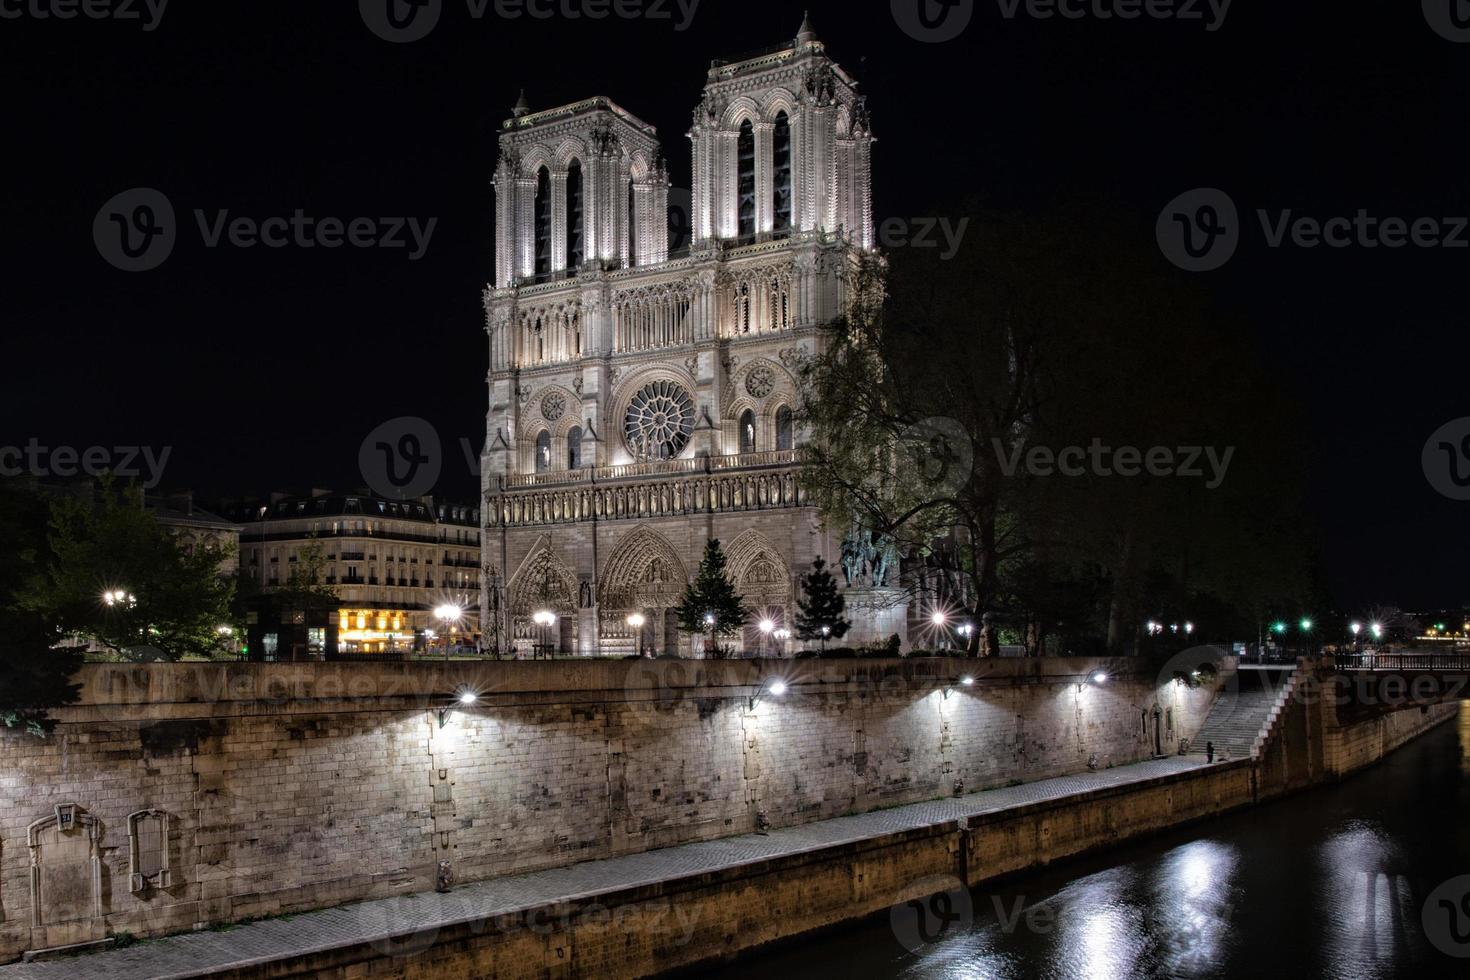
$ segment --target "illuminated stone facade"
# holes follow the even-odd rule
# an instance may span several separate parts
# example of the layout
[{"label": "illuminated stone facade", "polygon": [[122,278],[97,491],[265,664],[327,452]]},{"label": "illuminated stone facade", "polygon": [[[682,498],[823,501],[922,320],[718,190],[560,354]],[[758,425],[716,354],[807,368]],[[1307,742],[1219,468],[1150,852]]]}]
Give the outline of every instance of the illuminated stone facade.
[{"label": "illuminated stone facade", "polygon": [[[521,103],[503,126],[496,175],[496,269],[484,298],[490,342],[489,409],[483,469],[486,577],[481,603],[486,644],[498,648],[545,645],[585,655],[631,654],[641,644],[627,618],[641,614],[644,652],[699,652],[699,640],[679,637],[671,614],[710,537],[723,540],[733,579],[750,604],[780,624],[790,620],[799,577],[815,557],[836,558],[841,541],[823,528],[795,479],[805,434],[797,422],[799,365],[826,343],[826,328],[844,311],[846,274],[872,246],[869,118],[854,83],[805,23],[794,41],[752,57],[713,64],[689,134],[694,146],[689,215],[671,215],[692,231],[689,248],[670,252],[670,184],[654,129],[602,96],[536,113]],[[742,646],[749,652],[777,652],[769,638],[748,627]],[[534,622],[535,612],[557,615],[554,627]]]},{"label": "illuminated stone facade", "polygon": [[[276,495],[271,501],[239,509],[242,569],[267,592],[287,586],[309,547],[320,547],[323,560],[321,582],[336,589],[340,602],[337,617],[339,650],[346,654],[407,652],[443,643],[442,624],[434,619],[433,609],[451,603],[467,609],[465,620],[453,624],[457,643],[474,645],[479,623],[472,610],[480,592],[480,515],[475,508],[432,500],[393,501],[365,493],[331,493],[323,491],[300,497]],[[273,651],[259,651],[269,659],[285,658]]]}]

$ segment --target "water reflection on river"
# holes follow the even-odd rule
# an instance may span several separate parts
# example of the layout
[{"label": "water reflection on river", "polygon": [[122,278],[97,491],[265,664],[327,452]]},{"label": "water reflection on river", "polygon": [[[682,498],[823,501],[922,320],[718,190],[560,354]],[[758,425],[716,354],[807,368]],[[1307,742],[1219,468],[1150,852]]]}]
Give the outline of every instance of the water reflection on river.
[{"label": "water reflection on river", "polygon": [[[913,953],[900,944],[889,916],[747,959],[709,975],[723,977],[784,976],[886,978],[1114,980],[1135,977],[1319,977],[1346,980],[1470,975],[1470,958],[1453,958],[1443,948],[1470,957],[1470,897],[1458,925],[1466,942],[1456,945],[1445,917],[1435,936],[1427,936],[1422,915],[1431,893],[1446,880],[1470,873],[1470,710],[1467,705],[1456,719],[1369,770],[1339,784],[977,891],[969,899],[974,925],[954,929]],[[1430,914],[1442,917],[1455,914],[1435,898]]]}]

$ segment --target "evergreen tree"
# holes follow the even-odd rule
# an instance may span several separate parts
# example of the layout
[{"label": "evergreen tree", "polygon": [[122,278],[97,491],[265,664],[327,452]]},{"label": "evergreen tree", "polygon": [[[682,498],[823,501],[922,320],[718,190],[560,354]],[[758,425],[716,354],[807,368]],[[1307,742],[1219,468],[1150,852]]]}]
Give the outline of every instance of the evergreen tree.
[{"label": "evergreen tree", "polygon": [[695,581],[686,588],[683,599],[676,612],[681,630],[690,633],[710,633],[712,650],[714,638],[721,635],[729,636],[740,632],[751,614],[727,577],[726,570],[727,559],[717,538],[707,542]]},{"label": "evergreen tree", "polygon": [[797,636],[803,640],[819,639],[824,650],[827,638],[839,639],[847,633],[851,624],[845,617],[845,600],[839,591],[835,579],[827,569],[825,561],[819,557],[813,561],[813,570],[801,579],[803,597],[797,602],[798,612],[795,622]]}]

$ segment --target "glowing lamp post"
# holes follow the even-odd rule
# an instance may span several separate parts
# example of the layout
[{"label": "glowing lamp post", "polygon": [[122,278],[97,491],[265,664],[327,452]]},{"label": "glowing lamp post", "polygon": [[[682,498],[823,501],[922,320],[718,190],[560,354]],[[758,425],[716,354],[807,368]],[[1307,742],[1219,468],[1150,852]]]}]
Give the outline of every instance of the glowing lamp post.
[{"label": "glowing lamp post", "polygon": [[539,610],[533,614],[533,620],[538,624],[542,641],[540,645],[546,653],[548,659],[550,659],[550,646],[547,634],[549,629],[556,623],[557,617],[555,613],[549,610]]},{"label": "glowing lamp post", "polygon": [[766,654],[770,638],[775,630],[775,623],[769,618],[764,618],[759,622],[758,626],[762,636],[762,647],[760,653]]},{"label": "glowing lamp post", "polygon": [[639,613],[633,613],[628,616],[626,620],[628,624],[636,633],[637,638],[636,645],[636,652],[639,657],[643,657],[643,627],[645,623],[645,617]]},{"label": "glowing lamp post", "polygon": [[444,649],[444,659],[448,661],[451,642],[451,635],[457,622],[464,616],[464,608],[454,604],[446,603],[438,606],[434,611],[434,616],[442,623],[445,640]]}]

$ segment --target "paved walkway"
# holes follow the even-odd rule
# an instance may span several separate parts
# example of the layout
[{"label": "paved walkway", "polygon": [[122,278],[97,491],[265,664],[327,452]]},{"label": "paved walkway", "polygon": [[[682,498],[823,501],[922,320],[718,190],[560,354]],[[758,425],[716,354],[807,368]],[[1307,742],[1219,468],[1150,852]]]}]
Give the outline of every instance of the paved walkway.
[{"label": "paved walkway", "polygon": [[[1176,757],[991,790],[962,797],[915,804],[771,831],[768,835],[747,835],[679,846],[458,886],[451,894],[423,893],[375,900],[215,931],[207,931],[142,942],[129,947],[55,961],[0,967],[0,980],[159,980],[199,976],[362,943],[381,943],[384,951],[405,946],[423,950],[442,926],[515,914],[555,902],[584,899],[631,887],[849,843],[873,837],[1187,771],[1206,765],[1200,757]],[[416,932],[415,939],[389,941],[409,930]]]}]

